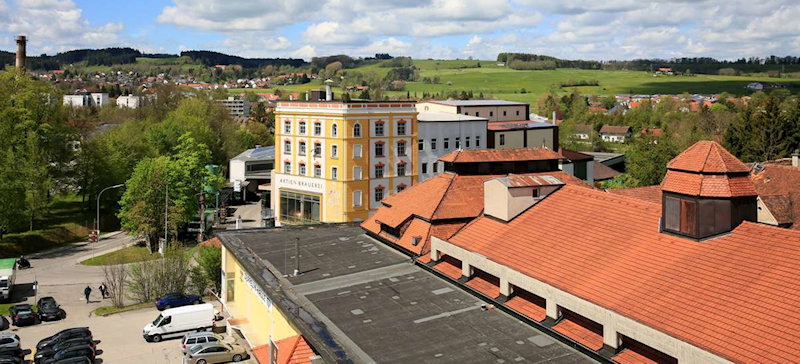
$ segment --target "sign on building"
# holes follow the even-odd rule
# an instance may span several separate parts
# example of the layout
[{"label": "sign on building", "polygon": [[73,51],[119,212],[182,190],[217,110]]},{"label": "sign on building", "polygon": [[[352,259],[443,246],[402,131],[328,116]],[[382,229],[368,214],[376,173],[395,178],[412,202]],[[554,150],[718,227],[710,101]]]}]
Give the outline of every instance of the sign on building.
[{"label": "sign on building", "polygon": [[272,309],[272,301],[268,296],[258,285],[248,273],[244,272],[242,277],[244,281],[248,286],[256,295],[265,306],[270,310]]}]

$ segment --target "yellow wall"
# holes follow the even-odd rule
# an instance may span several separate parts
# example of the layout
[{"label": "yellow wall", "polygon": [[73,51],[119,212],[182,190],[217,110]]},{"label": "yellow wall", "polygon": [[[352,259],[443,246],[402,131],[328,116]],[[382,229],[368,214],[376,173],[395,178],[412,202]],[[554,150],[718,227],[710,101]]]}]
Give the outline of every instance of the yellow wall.
[{"label": "yellow wall", "polygon": [[[271,335],[273,342],[299,334],[298,330],[294,328],[287,318],[274,304],[271,310],[263,304],[258,296],[243,279],[243,270],[233,255],[223,247],[223,254],[225,254],[225,264],[223,268],[226,276],[222,278],[227,280],[227,274],[234,273],[234,301],[226,301],[226,306],[233,319],[246,318],[248,322],[240,325],[234,325],[241,329],[252,345],[257,346],[268,344]],[[223,292],[221,297],[225,300],[228,292]]]}]

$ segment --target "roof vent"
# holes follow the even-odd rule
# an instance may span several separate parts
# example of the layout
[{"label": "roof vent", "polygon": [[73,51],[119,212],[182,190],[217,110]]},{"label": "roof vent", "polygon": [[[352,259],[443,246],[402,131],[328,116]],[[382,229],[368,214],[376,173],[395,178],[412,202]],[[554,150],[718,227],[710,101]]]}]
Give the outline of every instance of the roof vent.
[{"label": "roof vent", "polygon": [[421,241],[421,236],[414,236],[412,239],[412,246],[418,246]]}]

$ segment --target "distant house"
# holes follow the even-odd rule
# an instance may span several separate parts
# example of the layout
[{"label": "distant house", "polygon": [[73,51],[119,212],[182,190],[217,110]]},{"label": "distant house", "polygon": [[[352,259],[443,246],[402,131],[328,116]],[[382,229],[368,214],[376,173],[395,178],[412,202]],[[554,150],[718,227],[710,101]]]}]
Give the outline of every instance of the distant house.
[{"label": "distant house", "polygon": [[747,88],[751,90],[763,90],[765,86],[764,85],[763,83],[759,82],[752,82],[747,85]]},{"label": "distant house", "polygon": [[660,67],[656,73],[659,74],[672,75],[673,73],[673,69],[670,67]]},{"label": "distant house", "polygon": [[631,126],[625,126],[605,125],[600,129],[599,134],[603,141],[609,142],[624,143],[626,139],[631,136]]},{"label": "distant house", "polygon": [[579,124],[581,125],[577,125],[576,130],[575,137],[581,140],[586,140],[590,139],[591,134],[593,130],[591,125],[583,124]]}]

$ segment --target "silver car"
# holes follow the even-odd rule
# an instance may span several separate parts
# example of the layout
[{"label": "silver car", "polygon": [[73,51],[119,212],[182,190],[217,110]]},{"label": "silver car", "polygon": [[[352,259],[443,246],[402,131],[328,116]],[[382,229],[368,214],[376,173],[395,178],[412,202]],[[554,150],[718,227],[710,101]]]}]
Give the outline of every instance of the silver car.
[{"label": "silver car", "polygon": [[243,346],[237,344],[219,343],[210,343],[212,344],[197,345],[190,347],[184,359],[184,364],[210,364],[217,363],[238,362],[248,358],[248,354]]},{"label": "silver car", "polygon": [[0,348],[20,348],[20,339],[18,335],[14,333],[0,333]]},{"label": "silver car", "polygon": [[184,336],[181,344],[182,348],[182,352],[185,354],[187,352],[187,348],[190,348],[196,345],[201,345],[209,343],[216,343],[225,341],[227,342],[231,342],[220,335],[212,332],[203,331],[201,332],[195,332],[189,333]]}]

